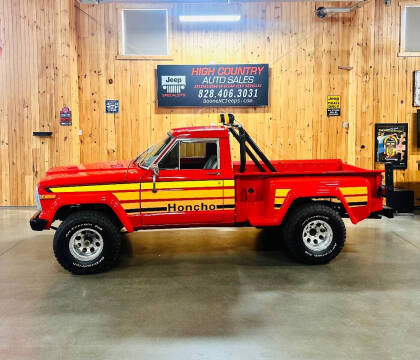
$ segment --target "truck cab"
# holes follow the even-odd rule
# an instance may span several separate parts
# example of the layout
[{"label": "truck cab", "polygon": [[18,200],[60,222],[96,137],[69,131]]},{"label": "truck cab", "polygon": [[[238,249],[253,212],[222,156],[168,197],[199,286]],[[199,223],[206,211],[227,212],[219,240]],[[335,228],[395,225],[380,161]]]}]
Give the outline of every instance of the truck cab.
[{"label": "truck cab", "polygon": [[138,162],[140,168],[145,170],[140,180],[140,226],[183,225],[232,224],[234,220],[235,197],[234,176],[231,157],[228,131],[224,127],[207,127],[181,128],[173,130],[165,141],[167,145],[160,151],[155,154],[150,153],[142,160]]}]

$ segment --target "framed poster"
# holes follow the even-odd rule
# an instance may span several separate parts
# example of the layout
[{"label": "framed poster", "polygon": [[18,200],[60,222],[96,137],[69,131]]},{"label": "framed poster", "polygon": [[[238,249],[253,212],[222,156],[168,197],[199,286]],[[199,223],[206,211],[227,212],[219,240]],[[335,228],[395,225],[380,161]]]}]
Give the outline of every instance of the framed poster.
[{"label": "framed poster", "polygon": [[407,165],[408,149],[407,145],[408,131],[408,123],[384,123],[375,124],[375,162],[382,163],[393,163],[395,169],[406,169]]},{"label": "framed poster", "polygon": [[413,106],[416,107],[420,107],[420,71],[414,71],[414,80],[413,99]]},{"label": "framed poster", "polygon": [[157,85],[158,107],[233,107],[246,106],[255,107],[268,105],[269,68],[268,64],[232,64],[228,65],[157,65]]}]

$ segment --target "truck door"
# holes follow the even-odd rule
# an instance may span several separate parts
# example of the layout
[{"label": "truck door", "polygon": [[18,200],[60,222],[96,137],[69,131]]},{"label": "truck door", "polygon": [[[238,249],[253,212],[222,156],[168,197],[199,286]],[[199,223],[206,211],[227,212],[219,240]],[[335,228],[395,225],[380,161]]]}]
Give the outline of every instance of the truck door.
[{"label": "truck door", "polygon": [[159,172],[154,185],[152,171],[142,179],[140,196],[142,223],[144,225],[191,224],[208,224],[222,222],[223,218],[223,170],[220,165],[220,152],[219,139],[177,139],[158,162]]}]

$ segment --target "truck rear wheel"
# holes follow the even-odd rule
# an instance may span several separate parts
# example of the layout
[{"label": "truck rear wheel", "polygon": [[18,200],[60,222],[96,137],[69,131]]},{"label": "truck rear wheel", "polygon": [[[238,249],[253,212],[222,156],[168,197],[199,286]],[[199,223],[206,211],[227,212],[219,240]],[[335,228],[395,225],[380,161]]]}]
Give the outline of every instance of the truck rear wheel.
[{"label": "truck rear wheel", "polygon": [[54,253],[57,260],[63,268],[75,274],[90,274],[105,271],[112,267],[118,259],[121,241],[119,227],[105,214],[98,211],[82,211],[69,215],[61,224],[55,234],[53,244]]},{"label": "truck rear wheel", "polygon": [[341,251],[344,245],[346,237],[346,231],[344,223],[339,214],[327,205],[311,203],[302,205],[295,209],[286,222],[283,231],[284,244],[289,254],[298,261],[308,264],[326,264],[337,256]]}]

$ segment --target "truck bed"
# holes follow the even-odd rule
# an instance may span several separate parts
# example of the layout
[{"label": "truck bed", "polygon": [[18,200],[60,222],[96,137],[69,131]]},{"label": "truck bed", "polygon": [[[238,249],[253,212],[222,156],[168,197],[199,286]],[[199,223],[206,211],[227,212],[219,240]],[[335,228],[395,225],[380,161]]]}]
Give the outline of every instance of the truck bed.
[{"label": "truck bed", "polygon": [[311,175],[334,174],[334,175],[339,174],[343,175],[350,174],[356,174],[360,175],[370,173],[381,173],[383,170],[368,170],[343,163],[341,159],[331,159],[327,160],[279,160],[271,161],[271,164],[276,168],[277,172],[275,173],[266,171],[266,173],[260,171],[253,162],[247,162],[245,172],[239,174],[240,162],[233,162],[233,167],[235,175],[243,176],[244,175],[258,175],[262,176],[266,175],[275,176]]},{"label": "truck bed", "polygon": [[[381,170],[368,170],[345,164],[340,159],[332,159],[328,160],[312,160],[274,161],[270,162],[278,172],[261,172],[253,162],[247,162],[245,172],[240,173],[240,164],[235,162],[233,166],[236,188],[236,222],[248,222],[254,226],[273,226],[281,222],[294,200],[300,198],[333,199],[343,205],[353,223],[356,223],[365,218],[372,212],[380,211],[382,207],[382,197],[377,195],[381,182]],[[280,206],[276,205],[274,201],[278,201]]]}]

